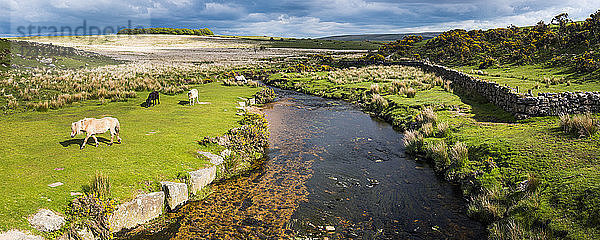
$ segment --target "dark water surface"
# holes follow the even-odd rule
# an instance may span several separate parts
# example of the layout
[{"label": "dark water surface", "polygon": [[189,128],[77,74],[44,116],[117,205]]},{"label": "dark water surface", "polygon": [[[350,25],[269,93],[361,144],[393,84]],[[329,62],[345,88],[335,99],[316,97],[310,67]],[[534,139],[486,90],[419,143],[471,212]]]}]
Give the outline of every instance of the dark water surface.
[{"label": "dark water surface", "polygon": [[271,146],[263,169],[225,183],[216,184],[213,188],[215,192],[204,200],[188,204],[177,213],[167,215],[168,228],[156,233],[146,231],[132,238],[139,239],[212,239],[276,239],[292,237],[309,238],[350,239],[476,239],[485,237],[485,227],[466,216],[465,201],[461,198],[457,187],[438,179],[428,165],[407,157],[401,142],[403,136],[386,123],[372,118],[351,104],[287,91],[279,91],[280,101],[269,105],[264,109],[270,124]]},{"label": "dark water surface", "polygon": [[[288,158],[276,149],[293,147],[301,152],[316,152],[312,166],[313,175],[305,184],[309,193],[307,201],[301,203],[292,216],[289,227],[300,237],[311,237],[336,236],[341,238],[384,239],[472,239],[485,237],[485,230],[481,224],[469,219],[466,215],[465,203],[456,187],[438,179],[429,166],[406,157],[402,143],[402,135],[392,129],[391,125],[372,118],[355,107],[347,103],[294,93],[286,92],[283,103],[275,104],[265,111],[271,124],[277,126],[295,126],[292,130],[285,127],[275,127],[271,130],[273,135],[281,135],[272,144],[275,150],[270,153],[269,157]],[[311,132],[301,143],[291,146],[284,143],[302,129]],[[327,231],[324,226],[332,226],[336,231]]]}]

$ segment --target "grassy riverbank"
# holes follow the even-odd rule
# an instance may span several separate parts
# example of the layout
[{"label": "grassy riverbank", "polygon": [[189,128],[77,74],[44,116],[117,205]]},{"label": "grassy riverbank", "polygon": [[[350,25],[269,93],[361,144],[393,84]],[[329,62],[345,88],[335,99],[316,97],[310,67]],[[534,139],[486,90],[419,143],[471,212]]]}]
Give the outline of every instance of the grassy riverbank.
[{"label": "grassy riverbank", "polygon": [[[489,224],[490,236],[504,239],[539,238],[592,239],[599,238],[600,193],[600,133],[584,139],[564,133],[559,126],[559,117],[548,117],[516,120],[508,113],[480,99],[467,98],[454,94],[444,80],[412,68],[388,67],[371,67],[355,69],[345,69],[332,72],[302,73],[284,73],[272,75],[268,82],[275,86],[321,96],[342,99],[359,103],[369,111],[404,129],[417,128],[421,133],[425,132],[424,145],[416,149],[418,157],[435,158],[433,149],[441,144],[450,149],[459,141],[468,146],[468,160],[461,162],[438,163],[436,170],[449,180],[462,183],[465,195],[471,199],[468,212],[471,216]],[[426,108],[434,109],[435,120],[428,120],[432,129],[424,129],[423,117],[417,117]]]},{"label": "grassy riverbank", "polygon": [[[222,135],[230,129],[239,125],[235,107],[239,97],[250,97],[260,88],[238,87],[226,87],[216,83],[195,86],[200,92],[200,100],[212,104],[190,106],[180,105],[179,101],[187,101],[187,95],[181,94],[172,96],[162,95],[160,105],[149,108],[140,107],[148,92],[138,92],[137,97],[124,102],[101,103],[95,100],[76,103],[66,108],[44,112],[24,112],[1,116],[2,128],[0,135],[0,174],[5,181],[0,187],[3,193],[0,199],[0,231],[13,228],[30,229],[25,218],[39,208],[46,208],[60,212],[64,212],[70,197],[70,192],[82,192],[96,171],[110,176],[112,187],[112,197],[124,201],[143,191],[158,190],[157,182],[177,178],[178,174],[199,168],[206,164],[206,160],[196,155],[195,151],[202,147],[195,142],[206,136]],[[110,138],[106,133],[98,139],[102,142],[97,149],[91,144],[79,151],[79,145],[83,136],[77,136],[74,140],[69,137],[71,123],[85,117],[94,117],[99,118],[105,116],[117,117],[121,121],[123,143],[107,146],[105,140]],[[47,185],[58,181],[64,185],[53,188]]]}]

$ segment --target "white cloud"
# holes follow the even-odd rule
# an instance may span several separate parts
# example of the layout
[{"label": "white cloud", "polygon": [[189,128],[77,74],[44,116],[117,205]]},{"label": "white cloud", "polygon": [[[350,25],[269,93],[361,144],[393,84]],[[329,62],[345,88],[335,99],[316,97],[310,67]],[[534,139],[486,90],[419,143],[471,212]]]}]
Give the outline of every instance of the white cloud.
[{"label": "white cloud", "polygon": [[582,1],[567,7],[552,7],[544,10],[532,11],[520,14],[481,20],[475,19],[459,21],[454,21],[416,27],[403,28],[399,29],[402,32],[417,32],[440,31],[444,31],[452,29],[465,29],[469,30],[478,29],[486,29],[502,27],[506,27],[510,25],[523,26],[529,26],[534,25],[541,20],[549,23],[554,16],[564,12],[568,13],[571,18],[575,20],[584,20],[592,13],[593,9],[600,9],[600,2]]},{"label": "white cloud", "polygon": [[317,0],[310,2],[311,6],[316,7],[312,10],[314,10],[316,15],[329,16],[351,16],[355,15],[360,16],[359,14],[371,13],[376,12],[382,13],[399,14],[406,14],[410,12],[406,9],[402,8],[399,3],[379,2],[369,2],[362,0]]},{"label": "white cloud", "polygon": [[184,27],[203,26],[211,28],[216,32],[246,34],[276,35],[306,37],[343,34],[415,32],[426,31],[439,31],[457,28],[473,29],[497,27],[503,27],[513,24],[520,26],[532,25],[541,20],[548,22],[555,15],[562,12],[568,12],[573,19],[582,20],[595,10],[600,8],[600,0],[458,0],[446,1],[440,0],[404,1],[382,0],[256,0],[252,1],[200,0],[52,0],[0,0],[0,16],[5,16],[0,21],[9,22],[14,26],[34,23],[48,25],[76,25],[87,19],[88,24],[116,26],[126,24],[129,19],[136,25],[147,25]]}]

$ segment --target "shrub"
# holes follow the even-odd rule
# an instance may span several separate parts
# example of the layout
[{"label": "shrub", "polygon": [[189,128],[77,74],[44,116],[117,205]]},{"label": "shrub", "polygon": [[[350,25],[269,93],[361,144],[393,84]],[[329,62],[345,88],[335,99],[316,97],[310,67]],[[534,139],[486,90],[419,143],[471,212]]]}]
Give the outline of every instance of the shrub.
[{"label": "shrub", "polygon": [[422,125],[421,130],[421,131],[425,137],[430,137],[434,135],[434,128],[432,123],[426,123]]},{"label": "shrub", "polygon": [[448,135],[449,126],[447,122],[441,122],[436,125],[437,130],[437,136],[440,137],[444,137]]},{"label": "shrub", "polygon": [[416,90],[414,88],[410,87],[408,89],[407,88],[405,93],[408,98],[414,98],[416,95]]},{"label": "shrub", "polygon": [[276,97],[276,94],[272,88],[265,88],[263,89],[254,95],[258,104],[263,104],[273,102]]},{"label": "shrub", "polygon": [[229,156],[224,156],[224,160],[222,164],[223,170],[225,174],[225,177],[231,175],[235,173],[235,170],[236,168],[240,163],[241,162],[239,157],[238,154],[236,154],[232,152],[232,154],[227,155]]},{"label": "shrub", "polygon": [[459,141],[457,141],[450,149],[450,159],[451,163],[457,166],[464,166],[468,160],[468,150],[467,146],[463,143]]},{"label": "shrub", "polygon": [[496,65],[496,60],[490,57],[489,57],[480,63],[478,68],[481,69],[485,69],[493,66]]},{"label": "shrub", "polygon": [[446,143],[443,141],[439,141],[434,144],[429,144],[427,148],[427,153],[429,157],[433,160],[434,164],[434,168],[437,172],[441,172],[445,170],[449,165],[450,164],[448,156],[448,149]]},{"label": "shrub", "polygon": [[269,133],[268,128],[268,123],[262,114],[246,113],[242,119],[238,122],[243,126],[236,128],[230,129],[224,137],[229,140],[227,147],[238,154],[242,160],[250,163],[251,164],[257,163],[262,157],[265,150],[268,146]]},{"label": "shrub", "polygon": [[422,148],[424,143],[422,134],[420,132],[412,130],[409,130],[404,132],[404,137],[403,142],[406,149],[406,152],[410,154],[415,154],[419,152]]},{"label": "shrub", "polygon": [[436,123],[437,119],[437,116],[433,109],[429,107],[426,108],[425,108],[416,116],[416,120],[419,124],[432,123],[432,124]]},{"label": "shrub", "polygon": [[577,134],[581,137],[591,136],[597,132],[599,128],[598,122],[589,113],[587,114],[579,115],[575,115],[572,117],[568,115],[563,115],[559,117],[559,124],[562,129],[567,133],[572,134]]}]

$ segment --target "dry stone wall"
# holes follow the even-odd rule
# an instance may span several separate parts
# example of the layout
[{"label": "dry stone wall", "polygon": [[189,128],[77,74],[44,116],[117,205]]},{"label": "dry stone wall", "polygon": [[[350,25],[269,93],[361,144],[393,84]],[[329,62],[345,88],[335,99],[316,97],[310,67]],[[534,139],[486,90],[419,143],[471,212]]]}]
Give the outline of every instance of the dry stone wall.
[{"label": "dry stone wall", "polygon": [[461,72],[443,66],[417,61],[405,61],[393,63],[400,65],[418,67],[428,72],[433,72],[446,80],[450,80],[452,88],[459,94],[476,94],[521,119],[524,118],[540,116],[557,116],[565,114],[578,114],[592,112],[600,112],[600,92],[574,92],[552,93],[541,93],[536,96],[520,93],[516,89],[493,82],[488,82]]}]

